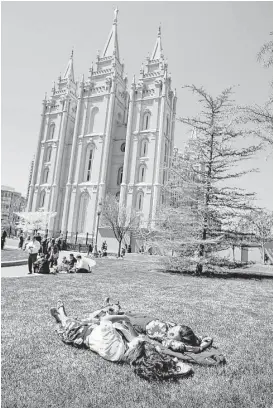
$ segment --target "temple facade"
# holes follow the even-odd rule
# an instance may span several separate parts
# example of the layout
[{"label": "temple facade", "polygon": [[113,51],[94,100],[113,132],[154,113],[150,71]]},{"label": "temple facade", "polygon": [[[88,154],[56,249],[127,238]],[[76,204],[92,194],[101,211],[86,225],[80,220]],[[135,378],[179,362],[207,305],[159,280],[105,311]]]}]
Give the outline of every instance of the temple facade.
[{"label": "temple facade", "polygon": [[144,223],[152,219],[163,199],[161,188],[166,180],[174,145],[174,134],[176,103],[176,96],[171,87],[171,80],[162,47],[161,28],[159,28],[157,38],[152,52],[141,67],[139,78],[134,78],[129,85],[120,56],[117,28],[117,10],[115,10],[113,23],[103,51],[97,55],[96,64],[91,66],[87,80],[83,76],[79,84],[75,80],[72,53],[64,74],[54,83],[50,97],[43,100],[38,145],[33,167],[28,200],[28,211],[37,211],[41,209],[57,213],[48,227],[50,235],[54,235],[61,232],[73,238],[77,234],[78,240],[85,240],[86,234],[90,238],[95,237],[98,227],[98,246],[105,238],[113,251],[117,244],[110,230],[98,225],[98,212],[100,204],[108,193],[112,194],[119,198],[121,205],[125,205],[128,211],[138,211]]}]

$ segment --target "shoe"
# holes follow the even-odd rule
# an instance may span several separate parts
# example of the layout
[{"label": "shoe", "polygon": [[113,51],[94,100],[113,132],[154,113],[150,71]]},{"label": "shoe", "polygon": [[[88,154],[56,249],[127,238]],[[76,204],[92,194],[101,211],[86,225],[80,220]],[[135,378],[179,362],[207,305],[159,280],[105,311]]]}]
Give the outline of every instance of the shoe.
[{"label": "shoe", "polygon": [[178,361],[177,365],[176,366],[176,372],[175,374],[180,377],[185,377],[189,376],[193,374],[193,370],[192,367],[187,364],[183,363],[182,361]]},{"label": "shoe", "polygon": [[32,274],[32,272],[28,272],[28,274]]}]

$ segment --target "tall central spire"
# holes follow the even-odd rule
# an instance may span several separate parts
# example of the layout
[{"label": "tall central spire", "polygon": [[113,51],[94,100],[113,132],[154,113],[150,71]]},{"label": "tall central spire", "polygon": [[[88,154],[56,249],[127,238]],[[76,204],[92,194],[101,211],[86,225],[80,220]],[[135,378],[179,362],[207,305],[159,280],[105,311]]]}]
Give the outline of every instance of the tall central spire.
[{"label": "tall central spire", "polygon": [[159,25],[158,33],[156,42],[151,56],[151,60],[156,60],[161,58],[163,51],[161,37],[161,25]]},{"label": "tall central spire", "polygon": [[117,27],[117,21],[118,9],[117,7],[114,11],[114,18],[111,30],[106,43],[103,51],[101,55],[102,58],[115,55],[118,60],[119,60],[119,48],[118,44]]}]

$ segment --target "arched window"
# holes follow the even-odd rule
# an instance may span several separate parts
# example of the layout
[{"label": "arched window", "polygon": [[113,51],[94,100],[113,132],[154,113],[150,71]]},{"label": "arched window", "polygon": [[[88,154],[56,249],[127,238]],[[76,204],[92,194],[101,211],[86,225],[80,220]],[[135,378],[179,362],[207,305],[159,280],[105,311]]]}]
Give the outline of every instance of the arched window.
[{"label": "arched window", "polygon": [[141,165],[139,169],[139,176],[138,181],[140,182],[144,182],[145,180],[146,167],[143,165]]},{"label": "arched window", "polygon": [[95,118],[97,115],[99,111],[98,107],[93,107],[91,111],[90,118],[89,122],[88,133],[93,133],[97,131],[96,126],[96,122]]},{"label": "arched window", "polygon": [[165,199],[164,194],[161,194],[161,204],[164,205],[165,201]]},{"label": "arched window", "polygon": [[120,148],[121,152],[125,152],[125,143],[122,143]]},{"label": "arched window", "polygon": [[40,208],[44,207],[45,201],[45,192],[43,189],[40,194],[39,206]]},{"label": "arched window", "polygon": [[47,150],[46,158],[46,162],[50,162],[51,158],[52,148],[50,145]]},{"label": "arched window", "polygon": [[43,183],[47,183],[48,181],[49,170],[47,167],[44,171],[43,178]]},{"label": "arched window", "polygon": [[167,177],[166,170],[163,170],[163,186],[165,184],[166,180],[166,175]]},{"label": "arched window", "polygon": [[122,114],[119,112],[117,116],[118,123],[121,124],[122,124]]},{"label": "arched window", "polygon": [[168,161],[168,144],[166,141],[165,145],[164,158],[164,162],[167,163]]},{"label": "arched window", "polygon": [[91,179],[92,164],[93,160],[93,151],[92,147],[88,149],[86,155],[86,160],[85,177],[84,181],[89,182]]},{"label": "arched window", "polygon": [[150,112],[146,112],[143,117],[143,123],[142,130],[146,130],[149,129],[150,125]]},{"label": "arched window", "polygon": [[77,231],[80,233],[81,233],[85,232],[85,228],[87,209],[89,199],[88,194],[85,193],[81,195],[80,200],[79,212],[78,225]]},{"label": "arched window", "polygon": [[116,194],[116,198],[118,202],[120,198],[120,192],[118,191]]},{"label": "arched window", "polygon": [[141,157],[145,157],[147,156],[148,148],[148,141],[145,139],[144,139],[141,144],[141,151],[140,153]]},{"label": "arched window", "polygon": [[143,207],[143,205],[144,197],[143,192],[139,192],[137,196],[136,205],[136,210],[138,211],[142,211]]},{"label": "arched window", "polygon": [[123,167],[120,167],[118,171],[117,184],[118,185],[120,185],[122,183],[123,171]]},{"label": "arched window", "polygon": [[49,128],[48,139],[50,140],[54,138],[55,128],[55,124],[53,123],[51,123]]}]

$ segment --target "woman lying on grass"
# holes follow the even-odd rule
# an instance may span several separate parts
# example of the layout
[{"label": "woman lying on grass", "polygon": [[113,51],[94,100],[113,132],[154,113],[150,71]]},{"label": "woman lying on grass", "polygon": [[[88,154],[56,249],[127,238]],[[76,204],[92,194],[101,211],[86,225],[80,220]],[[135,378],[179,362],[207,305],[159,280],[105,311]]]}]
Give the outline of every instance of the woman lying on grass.
[{"label": "woman lying on grass", "polygon": [[145,334],[151,339],[160,342],[164,347],[177,352],[184,352],[199,353],[211,346],[213,342],[212,337],[196,336],[191,328],[187,326],[168,321],[166,322],[143,313],[121,312],[121,308],[119,302],[110,304],[110,298],[106,298],[105,303],[105,307],[100,310],[94,312],[89,316],[90,318],[104,316],[106,313],[123,315],[128,320],[129,320],[135,331],[139,334]]},{"label": "woman lying on grass", "polygon": [[[138,334],[148,336],[149,339],[157,341],[161,343],[160,348],[160,352],[172,356],[189,363],[208,366],[215,366],[227,363],[226,362],[224,355],[214,347],[212,345],[213,341],[212,337],[196,336],[190,327],[172,322],[166,322],[155,318],[145,314],[128,312],[125,316],[120,310],[121,308],[119,302],[115,304],[110,304],[109,298],[106,298],[106,307],[109,308],[108,313],[122,314],[127,318],[129,318],[130,323]],[[91,314],[90,317],[97,317],[104,316],[106,312],[102,309]]]},{"label": "woman lying on grass", "polygon": [[98,318],[97,316],[101,315],[101,311],[97,311],[87,320],[79,320],[67,316],[62,301],[58,301],[57,308],[51,309],[51,313],[59,324],[58,334],[65,343],[80,347],[85,347],[95,352],[105,359],[114,362],[124,362],[130,364],[135,374],[147,380],[157,380],[174,379],[187,376],[193,372],[191,367],[175,358],[161,353],[159,348],[150,343],[143,335],[139,335],[132,326],[128,317],[124,315],[111,315],[112,311],[108,310],[104,316]]}]

